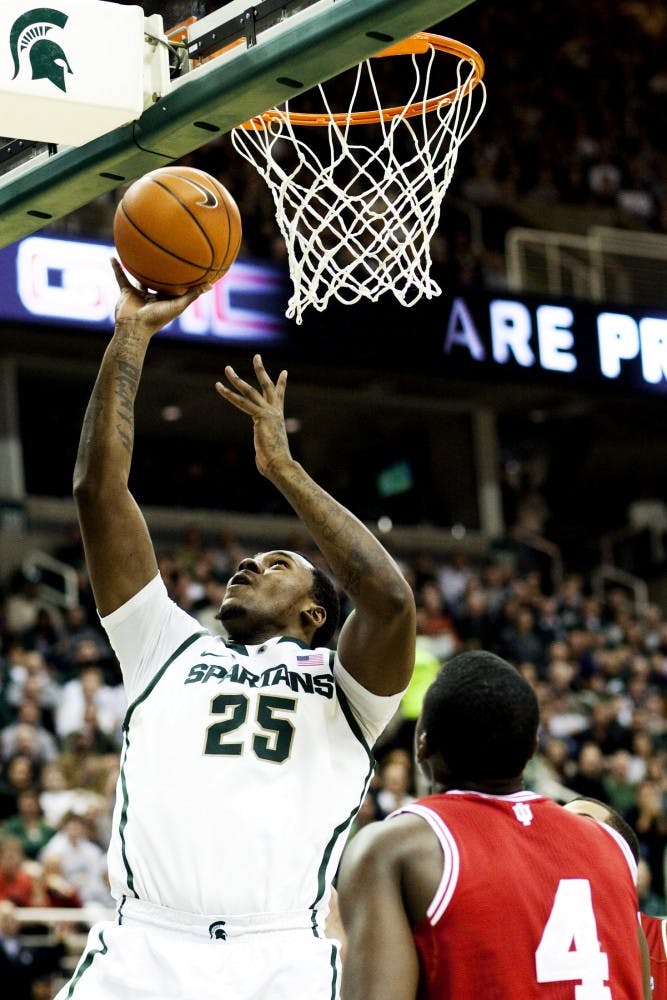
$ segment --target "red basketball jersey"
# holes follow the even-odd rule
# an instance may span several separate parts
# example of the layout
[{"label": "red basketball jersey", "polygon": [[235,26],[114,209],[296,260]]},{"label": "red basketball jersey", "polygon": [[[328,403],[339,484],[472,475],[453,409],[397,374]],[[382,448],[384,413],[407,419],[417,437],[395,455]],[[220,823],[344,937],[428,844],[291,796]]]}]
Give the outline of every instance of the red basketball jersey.
[{"label": "red basketball jersey", "polygon": [[649,950],[653,1000],[667,1000],[667,918],[650,916],[641,913],[641,924],[645,934]]},{"label": "red basketball jersey", "polygon": [[501,797],[464,792],[430,796],[400,810],[418,814],[431,825],[443,850],[443,876],[425,918],[413,930],[421,964],[420,998],[431,1000],[643,1000],[641,964],[637,935],[636,865],[626,844],[615,832],[591,820],[567,812],[553,802],[527,791]]}]

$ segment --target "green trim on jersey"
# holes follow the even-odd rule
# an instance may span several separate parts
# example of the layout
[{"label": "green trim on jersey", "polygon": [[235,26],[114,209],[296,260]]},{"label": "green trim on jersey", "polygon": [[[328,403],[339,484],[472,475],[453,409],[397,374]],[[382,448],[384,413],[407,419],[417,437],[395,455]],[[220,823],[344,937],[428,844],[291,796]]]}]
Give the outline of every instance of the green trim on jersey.
[{"label": "green trim on jersey", "polygon": [[81,978],[91,965],[97,955],[105,955],[108,950],[108,946],[104,940],[103,931],[100,931],[98,935],[102,948],[91,948],[81,961],[70,984],[67,994],[67,1000],[73,996],[74,989]]},{"label": "green trim on jersey", "polygon": [[185,651],[196,639],[209,634],[206,630],[202,630],[193,634],[183,642],[156,673],[145,689],[131,704],[127,710],[123,724],[123,730],[127,732],[131,716],[136,707],[148,697],[168,668],[181,653]]},{"label": "green trim on jersey", "polygon": [[334,830],[331,839],[325,848],[317,873],[317,895],[310,907],[312,914],[313,935],[318,938],[316,907],[324,894],[325,886],[325,878],[327,867],[337,841],[348,830],[359,810],[368,790],[375,767],[375,758],[353,713],[349,703],[339,684],[336,684],[336,695],[341,708],[350,728],[368,755],[369,768],[365,778],[362,793],[358,803],[347,818],[341,821]]},{"label": "green trim on jersey", "polygon": [[284,643],[293,643],[297,645],[301,648],[307,650],[311,650],[311,647],[305,642],[295,637],[285,636],[281,636],[278,640],[277,644]]},{"label": "green trim on jersey", "polygon": [[325,893],[325,880],[326,872],[334,847],[341,836],[347,831],[358,812],[368,791],[375,767],[375,761],[371,754],[370,767],[364,782],[361,796],[357,805],[351,812],[348,817],[335,827],[331,838],[325,848],[318,871],[317,880],[317,895],[314,901],[310,906],[313,936],[319,937],[316,919],[317,917],[316,908]]},{"label": "green trim on jersey", "polygon": [[366,752],[373,767],[375,766],[375,759],[373,753],[366,740],[362,732],[359,724],[352,711],[347,698],[337,682],[335,686],[336,693],[343,713],[353,733],[362,745]]},{"label": "green trim on jersey", "polygon": [[[311,650],[311,647],[305,642],[295,637],[287,636],[282,636],[277,639],[277,644],[284,643],[293,643],[305,650]],[[249,655],[248,649],[246,645],[242,643],[238,643],[231,640],[223,640],[226,647],[245,656]],[[266,642],[260,645],[266,645]],[[269,642],[272,640],[266,640]]]},{"label": "green trim on jersey", "polygon": [[120,776],[123,800],[120,822],[119,823],[119,835],[121,843],[121,853],[126,872],[128,890],[135,895],[133,873],[129,864],[126,851],[125,830],[127,823],[127,815],[129,800],[125,775],[125,763],[129,746],[129,734],[126,733],[125,736],[122,761],[120,769]]},{"label": "green trim on jersey", "polygon": [[119,826],[119,835],[121,843],[121,852],[126,873],[128,890],[136,896],[133,873],[126,852],[125,829],[127,824],[129,800],[125,772],[127,757],[130,745],[129,726],[132,714],[137,706],[146,700],[168,668],[191,644],[199,638],[209,633],[205,629],[193,634],[182,643],[157,672],[145,689],[129,706],[123,723],[124,739],[124,744],[120,774],[123,801]]},{"label": "green trim on jersey", "polygon": [[[340,686],[336,683],[335,688],[337,697],[344,715],[353,734],[361,744],[368,756],[369,762],[369,769],[363,784],[362,794],[357,805],[351,812],[334,830],[331,838],[326,847],[318,870],[317,883],[317,895],[310,908],[312,912],[311,918],[313,935],[319,937],[316,919],[316,908],[325,891],[325,875],[334,848],[339,838],[347,831],[359,810],[366,794],[375,769],[376,761],[372,751],[368,744],[354,715],[347,699]],[[332,650],[331,656],[335,655]]]},{"label": "green trim on jersey", "polygon": [[248,651],[247,646],[241,643],[237,643],[229,640],[223,640],[226,647],[234,651],[243,655],[248,656]]}]

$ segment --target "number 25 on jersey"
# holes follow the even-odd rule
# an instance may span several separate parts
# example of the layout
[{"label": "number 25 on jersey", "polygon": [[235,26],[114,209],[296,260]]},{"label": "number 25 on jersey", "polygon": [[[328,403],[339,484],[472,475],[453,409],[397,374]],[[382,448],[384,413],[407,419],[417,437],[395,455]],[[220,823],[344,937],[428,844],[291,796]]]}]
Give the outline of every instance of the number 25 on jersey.
[{"label": "number 25 on jersey", "polygon": [[[262,694],[258,697],[256,715],[256,730],[251,740],[252,751],[260,759],[281,764],[290,756],[294,734],[294,724],[284,714],[292,715],[296,711],[297,699]],[[205,755],[235,757],[244,753],[244,743],[228,739],[229,735],[240,729],[245,723],[248,716],[249,699],[244,693],[219,695],[211,701],[211,714],[225,717],[220,721],[211,724],[206,731]]]}]

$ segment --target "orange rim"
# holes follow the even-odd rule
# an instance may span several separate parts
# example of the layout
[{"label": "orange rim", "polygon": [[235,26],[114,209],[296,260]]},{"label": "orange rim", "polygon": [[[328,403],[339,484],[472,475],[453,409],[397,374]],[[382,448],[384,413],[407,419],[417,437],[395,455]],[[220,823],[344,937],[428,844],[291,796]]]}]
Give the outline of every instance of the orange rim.
[{"label": "orange rim", "polygon": [[426,32],[420,32],[376,54],[373,58],[421,54],[431,49],[449,54],[470,63],[474,71],[470,80],[463,86],[423,102],[416,102],[411,105],[348,113],[299,113],[272,108],[239,126],[247,130],[263,130],[265,125],[277,121],[290,121],[293,125],[315,127],[326,127],[333,123],[340,126],[374,124],[401,116],[407,118],[431,112],[445,105],[449,105],[466,96],[479,84],[484,75],[485,67],[483,59],[476,51],[466,44],[450,38]]}]

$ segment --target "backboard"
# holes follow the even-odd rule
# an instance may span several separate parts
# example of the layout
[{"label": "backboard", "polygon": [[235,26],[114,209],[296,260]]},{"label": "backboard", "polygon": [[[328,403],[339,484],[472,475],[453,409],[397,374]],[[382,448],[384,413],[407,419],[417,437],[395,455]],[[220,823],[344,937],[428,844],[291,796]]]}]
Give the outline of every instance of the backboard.
[{"label": "backboard", "polygon": [[304,0],[266,0],[250,5],[247,0],[234,0],[205,17],[172,32],[167,24],[166,36],[156,42],[170,47],[171,78],[167,89],[138,118],[78,147],[44,147],[32,158],[23,155],[20,165],[0,173],[0,248],[85,205],[106,192],[184,156],[258,114],[338,74],[404,38],[438,22],[470,4],[473,0]]}]

